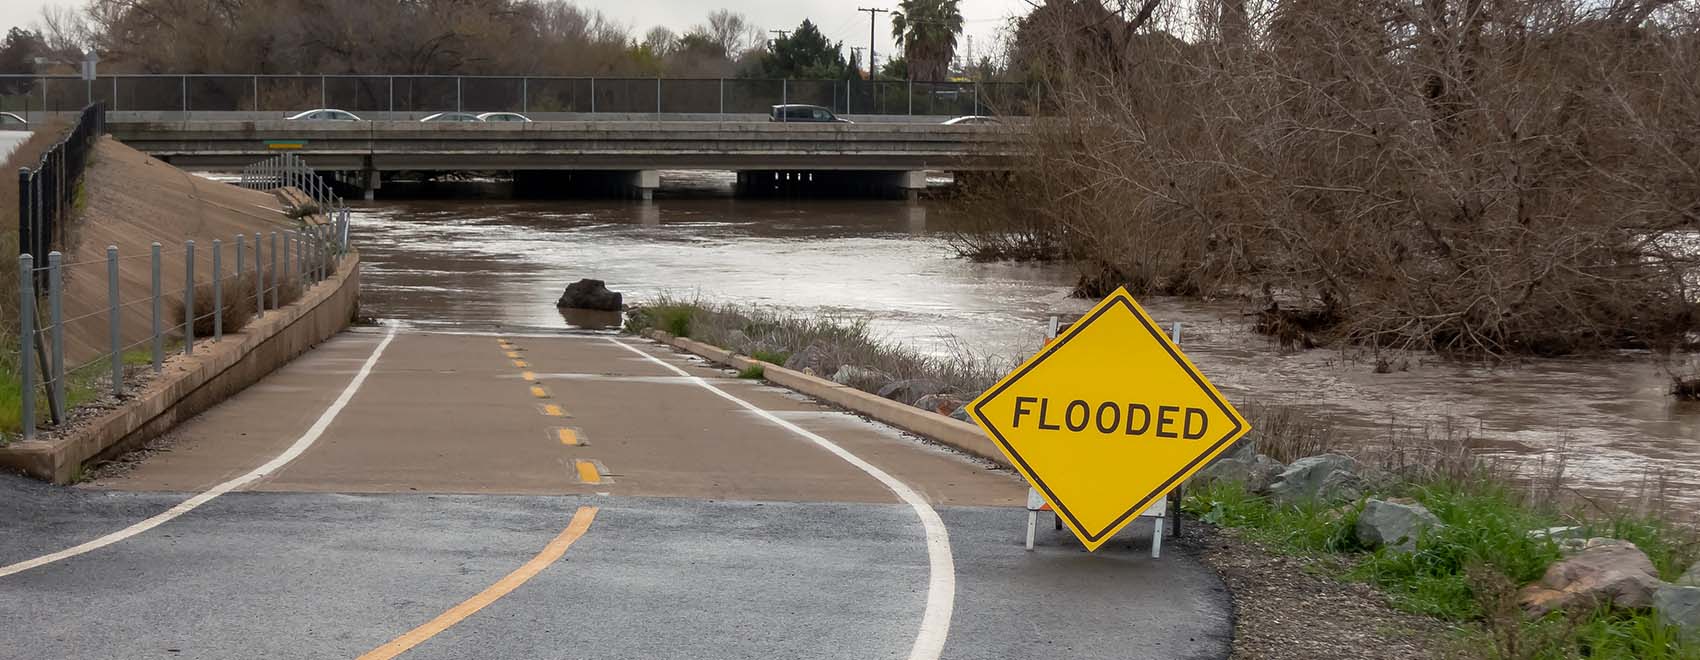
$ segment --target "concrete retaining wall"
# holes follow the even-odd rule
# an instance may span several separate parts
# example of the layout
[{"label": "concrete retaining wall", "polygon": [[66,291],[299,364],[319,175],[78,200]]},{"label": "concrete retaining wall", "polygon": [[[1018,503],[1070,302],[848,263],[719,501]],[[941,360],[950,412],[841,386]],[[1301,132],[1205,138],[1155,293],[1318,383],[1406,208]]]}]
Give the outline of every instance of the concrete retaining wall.
[{"label": "concrete retaining wall", "polygon": [[851,387],[741,355],[687,338],[675,337],[664,332],[653,330],[647,334],[651,339],[700,356],[706,359],[741,370],[757,364],[762,366],[765,380],[940,443],[1007,468],[1013,468],[1009,461],[985,434],[975,425],[888,399]]},{"label": "concrete retaining wall", "polygon": [[284,364],[347,327],[357,311],[359,286],[359,255],[345,255],[335,276],[306,290],[300,300],[251,322],[242,332],[226,334],[221,342],[197,342],[194,356],[173,358],[162,373],[119,407],[64,432],[0,448],[0,467],[15,468],[35,477],[63,484],[72,481],[89,461],[109,458],[138,447],[252,384]]}]

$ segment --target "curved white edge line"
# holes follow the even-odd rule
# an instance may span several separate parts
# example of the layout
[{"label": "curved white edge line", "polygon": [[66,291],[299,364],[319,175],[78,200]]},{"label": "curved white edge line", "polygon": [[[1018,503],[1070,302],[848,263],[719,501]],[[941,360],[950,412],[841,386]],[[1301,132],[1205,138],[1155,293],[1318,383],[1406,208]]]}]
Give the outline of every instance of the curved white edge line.
[{"label": "curved white edge line", "polygon": [[326,409],[309,429],[284,451],[269,461],[249,472],[216,485],[176,505],[172,508],[119,530],[78,545],[60,551],[0,567],[0,578],[83,554],[116,543],[145,532],[187,513],[224,494],[247,485],[266,476],[291,462],[314,444],[352,398],[371,372],[384,350],[396,335],[396,326],[391,325],[390,329],[337,399]]},{"label": "curved white edge line", "polygon": [[609,341],[685,377],[694,383],[790,431],[811,441],[878,480],[913,509],[923,525],[930,565],[930,575],[926,604],[920,627],[908,656],[909,660],[937,660],[942,654],[953,614],[955,589],[954,563],[946,527],[937,513],[923,497],[895,477],[827,439],[774,415],[770,412],[735,396],[649,353],[610,337]]}]

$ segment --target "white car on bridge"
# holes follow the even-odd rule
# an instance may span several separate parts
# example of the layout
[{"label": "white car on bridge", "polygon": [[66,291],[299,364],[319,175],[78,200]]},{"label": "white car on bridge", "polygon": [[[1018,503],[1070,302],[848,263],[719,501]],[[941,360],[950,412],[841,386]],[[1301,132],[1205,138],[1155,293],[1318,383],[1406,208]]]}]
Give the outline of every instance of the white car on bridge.
[{"label": "white car on bridge", "polygon": [[352,112],[338,109],[321,108],[301,112],[287,118],[289,120],[339,121],[364,121]]}]

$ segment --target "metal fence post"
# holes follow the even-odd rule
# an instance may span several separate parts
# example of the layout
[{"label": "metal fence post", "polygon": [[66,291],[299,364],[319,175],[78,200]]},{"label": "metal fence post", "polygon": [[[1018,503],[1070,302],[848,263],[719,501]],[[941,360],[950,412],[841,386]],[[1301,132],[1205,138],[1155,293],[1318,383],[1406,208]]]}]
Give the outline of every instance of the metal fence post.
[{"label": "metal fence post", "polygon": [[460,76],[456,76],[455,80],[456,84],[456,112],[462,111],[462,79]]},{"label": "metal fence post", "polygon": [[213,239],[212,268],[213,322],[213,338],[216,343],[222,339],[222,319],[223,313],[221,280],[222,276],[222,241],[218,239]]},{"label": "metal fence post", "polygon": [[589,80],[590,100],[590,113],[596,113],[596,101],[595,82],[595,78],[591,77]]},{"label": "metal fence post", "polygon": [[388,111],[393,114],[395,110],[394,83],[394,76],[387,76],[388,88]]},{"label": "metal fence post", "polygon": [[121,397],[123,392],[122,388],[124,364],[121,340],[120,302],[118,248],[114,245],[109,245],[107,249],[108,292],[109,298],[108,312],[112,392],[114,397]]},{"label": "metal fence post", "polygon": [[254,264],[254,283],[256,310],[256,318],[263,316],[265,309],[265,276],[263,266],[263,236],[262,232],[256,232],[254,242],[255,255]]},{"label": "metal fence post", "polygon": [[238,234],[235,238],[234,251],[235,261],[233,271],[233,275],[239,279],[243,275],[244,269],[245,253],[245,238],[243,234]]},{"label": "metal fence post", "polygon": [[272,289],[272,309],[278,309],[281,305],[280,301],[281,295],[281,284],[277,268],[278,264],[278,232],[272,231],[270,239],[270,262],[269,267],[271,271]]},{"label": "metal fence post", "polygon": [[162,286],[161,279],[161,244],[154,241],[151,245],[151,284],[152,306],[151,322],[152,328],[152,366],[156,375],[162,371],[163,355],[163,341],[161,331],[161,321],[162,315],[161,302],[162,298],[161,293]]},{"label": "metal fence post", "polygon": [[34,270],[33,257],[26,252],[18,255],[20,305],[19,364],[22,401],[20,424],[23,441],[33,440],[35,433],[35,395],[34,366],[31,348],[33,343],[35,314],[35,297],[33,289]]},{"label": "metal fence post", "polygon": [[914,82],[911,78],[907,84],[907,113],[909,116],[913,116],[913,102],[914,98],[913,91]]},{"label": "metal fence post", "polygon": [[523,77],[521,78],[522,84],[522,113],[526,113],[529,112],[528,103],[528,78]]},{"label": "metal fence post", "polygon": [[[788,79],[782,79],[782,101],[781,105],[788,105]],[[783,111],[780,113],[782,122],[785,121],[789,113]]]},{"label": "metal fence post", "polygon": [[181,106],[186,118],[189,110],[188,95],[187,76],[180,77],[181,101]]},{"label": "metal fence post", "polygon": [[253,99],[253,109],[256,113],[260,111],[260,98],[258,80],[258,75],[251,76]]},{"label": "metal fence post", "polygon": [[725,79],[721,77],[718,81],[719,99],[719,114],[724,115],[725,113]]},{"label": "metal fence post", "polygon": [[327,100],[326,77],[322,74],[320,75],[321,91],[321,102],[319,106],[321,108],[329,108]]},{"label": "metal fence post", "polygon": [[974,102],[974,110],[973,114],[976,116],[980,115],[980,83],[976,80],[973,84]]},{"label": "metal fence post", "polygon": [[184,309],[184,355],[193,355],[194,331],[195,314],[194,303],[195,294],[194,287],[194,240],[187,240],[185,244],[185,279],[183,303]]},{"label": "metal fence post", "polygon": [[657,97],[656,102],[656,113],[659,115],[662,111],[662,79],[658,76],[656,80],[656,93]]},{"label": "metal fence post", "polygon": [[63,350],[62,277],[62,254],[56,250],[48,253],[48,288],[51,350],[50,376],[52,385],[50,401],[52,416],[56,423],[63,421],[65,412],[65,375]]}]

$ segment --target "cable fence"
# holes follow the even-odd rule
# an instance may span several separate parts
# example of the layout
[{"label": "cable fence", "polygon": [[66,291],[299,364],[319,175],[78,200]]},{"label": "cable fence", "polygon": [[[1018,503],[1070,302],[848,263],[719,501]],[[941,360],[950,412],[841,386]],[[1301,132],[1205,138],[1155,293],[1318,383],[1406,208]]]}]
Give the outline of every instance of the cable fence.
[{"label": "cable fence", "polygon": [[239,186],[248,189],[265,191],[288,187],[293,187],[308,195],[316,208],[309,211],[322,213],[328,217],[341,217],[346,214],[347,207],[344,201],[335,191],[333,186],[295,154],[285,153],[262,160],[244,167],[241,172]]},{"label": "cable fence", "polygon": [[[107,246],[105,258],[68,263],[60,251],[49,251],[43,262],[26,252],[18,256],[20,319],[18,362],[21,395],[20,433],[24,441],[33,439],[41,422],[63,425],[70,410],[107,392],[120,399],[143,372],[162,373],[167,351],[192,355],[302,296],[309,288],[336,275],[340,257],[348,252],[348,211],[327,202],[328,221],[291,230],[233,236],[230,244],[221,239],[198,245],[193,239],[168,249],[182,252],[167,259],[167,246],[155,241],[144,254],[123,255],[117,246]],[[134,282],[144,277],[137,262],[146,259],[148,294],[135,297]],[[125,281],[131,282],[131,297],[125,298]],[[75,313],[67,314],[67,300],[74,302]]]},{"label": "cable fence", "polygon": [[956,116],[969,115],[1030,116],[1037,110],[1035,86],[1021,82],[761,79],[408,75],[360,75],[118,74],[85,80],[73,75],[16,75],[0,75],[0,88],[16,92],[0,97],[0,110],[24,113],[63,111],[99,103],[109,111],[176,113],[277,113],[281,116],[313,108],[335,108],[357,113],[514,112],[527,113],[700,114],[764,114],[775,104],[796,103],[825,106],[840,114]]}]

